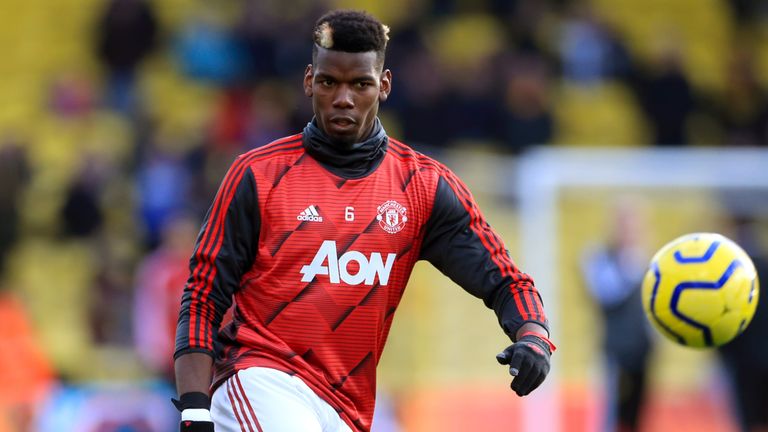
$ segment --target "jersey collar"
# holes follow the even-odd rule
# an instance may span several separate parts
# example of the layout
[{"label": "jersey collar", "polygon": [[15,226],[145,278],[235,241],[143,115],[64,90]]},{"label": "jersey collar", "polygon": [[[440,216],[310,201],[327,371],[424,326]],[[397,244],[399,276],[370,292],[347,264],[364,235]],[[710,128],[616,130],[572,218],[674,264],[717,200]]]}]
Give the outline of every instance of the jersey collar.
[{"label": "jersey collar", "polygon": [[378,118],[376,118],[372,133],[367,140],[348,146],[342,146],[334,142],[318,127],[315,118],[303,129],[303,145],[308,154],[314,158],[335,175],[349,179],[360,178],[368,175],[376,169],[383,159],[387,151],[388,138],[385,131]]}]

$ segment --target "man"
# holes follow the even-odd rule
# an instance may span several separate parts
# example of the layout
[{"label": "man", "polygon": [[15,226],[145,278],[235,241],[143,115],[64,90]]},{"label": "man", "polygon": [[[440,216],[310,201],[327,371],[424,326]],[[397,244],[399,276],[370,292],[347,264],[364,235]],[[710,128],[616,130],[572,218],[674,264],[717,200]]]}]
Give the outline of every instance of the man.
[{"label": "man", "polygon": [[[530,277],[516,269],[500,239],[482,217],[465,185],[446,167],[387,136],[377,117],[379,103],[388,99],[393,75],[383,68],[388,28],[361,11],[335,11],[321,17],[315,28],[313,58],[304,75],[304,91],[312,100],[315,117],[302,132],[241,155],[229,170],[207,216],[191,260],[191,273],[184,292],[176,340],[175,365],[183,431],[226,431],[369,431],[374,408],[376,368],[397,306],[416,260],[426,259],[497,313],[502,328],[515,343],[496,356],[499,362],[510,366],[513,390],[522,397],[537,387],[547,374],[553,345],[548,340],[547,322],[539,296]],[[234,320],[218,333],[218,326],[234,295]]]},{"label": "man", "polygon": [[[764,298],[759,297],[755,313],[747,328],[730,342],[717,349],[726,372],[725,376],[730,386],[730,394],[733,412],[740,431],[747,432],[760,432],[768,431],[768,393],[765,389],[768,385],[768,346],[765,342],[768,338],[768,310]],[[760,235],[761,223],[765,221],[735,206],[725,220],[725,229],[730,232],[730,237],[745,250],[752,260],[757,272],[758,282],[768,280],[768,250]],[[757,199],[751,202],[761,202]]]},{"label": "man", "polygon": [[582,274],[588,290],[599,309],[602,321],[602,348],[605,362],[606,406],[602,430],[625,432],[642,430],[644,407],[646,403],[647,385],[650,369],[650,359],[654,346],[651,330],[643,312],[641,284],[648,265],[648,255],[644,241],[648,238],[643,206],[637,201],[622,197],[616,204],[608,237],[604,243],[594,245],[585,250],[582,260]]}]

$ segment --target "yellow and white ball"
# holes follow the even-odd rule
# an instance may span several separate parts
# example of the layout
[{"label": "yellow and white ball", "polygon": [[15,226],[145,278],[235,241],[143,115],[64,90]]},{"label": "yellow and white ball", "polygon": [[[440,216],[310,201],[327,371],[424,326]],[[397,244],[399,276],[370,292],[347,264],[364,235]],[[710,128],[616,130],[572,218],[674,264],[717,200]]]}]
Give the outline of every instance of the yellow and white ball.
[{"label": "yellow and white ball", "polygon": [[649,320],[658,331],[673,341],[682,345],[700,348],[724,345],[745,330],[754,315],[759,298],[759,283],[755,267],[746,252],[733,241],[717,233],[694,233],[682,236],[663,246],[653,257],[642,284],[643,307]]}]

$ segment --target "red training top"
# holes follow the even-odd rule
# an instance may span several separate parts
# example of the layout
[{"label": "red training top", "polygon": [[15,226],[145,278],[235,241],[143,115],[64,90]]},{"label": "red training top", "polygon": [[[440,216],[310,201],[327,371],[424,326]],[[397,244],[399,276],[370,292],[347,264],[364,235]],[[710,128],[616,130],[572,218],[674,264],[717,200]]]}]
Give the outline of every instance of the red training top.
[{"label": "red training top", "polygon": [[[229,170],[207,216],[191,261],[191,273],[185,289],[177,334],[175,358],[189,352],[206,352],[216,357],[214,388],[236,371],[253,366],[269,367],[297,375],[334,408],[354,430],[369,431],[374,410],[376,370],[396,309],[416,260],[426,259],[497,313],[501,325],[511,338],[524,322],[547,324],[539,296],[529,276],[517,270],[501,240],[484,219],[465,185],[445,166],[380,133],[383,138],[372,145],[363,170],[351,171],[317,145],[311,123],[305,133],[284,138],[240,156]],[[222,316],[235,297],[234,320],[217,334]]]}]

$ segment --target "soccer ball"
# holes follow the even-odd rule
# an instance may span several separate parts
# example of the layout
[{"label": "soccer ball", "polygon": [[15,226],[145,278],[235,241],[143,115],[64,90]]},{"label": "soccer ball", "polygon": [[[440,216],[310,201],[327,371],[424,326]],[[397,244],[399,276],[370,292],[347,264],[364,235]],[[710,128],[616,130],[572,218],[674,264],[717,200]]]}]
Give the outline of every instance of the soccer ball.
[{"label": "soccer ball", "polygon": [[685,346],[701,348],[724,345],[745,330],[754,315],[759,295],[759,285],[756,270],[749,256],[735,243],[722,235],[714,233],[695,233],[682,236],[663,246],[653,257],[642,284],[643,306],[647,317],[656,329],[671,340]]}]

